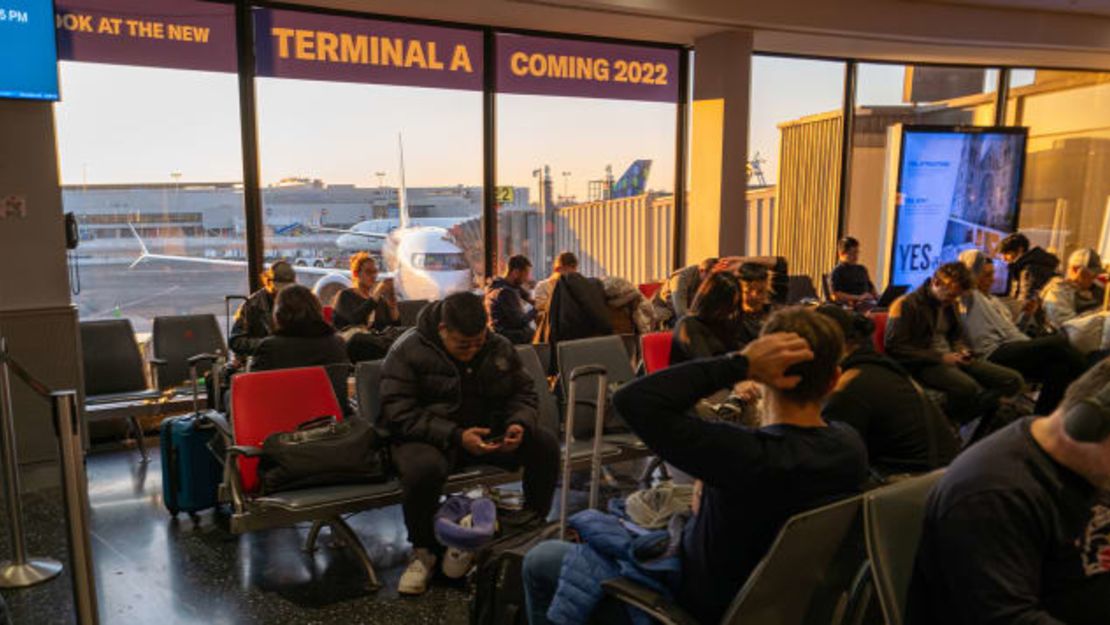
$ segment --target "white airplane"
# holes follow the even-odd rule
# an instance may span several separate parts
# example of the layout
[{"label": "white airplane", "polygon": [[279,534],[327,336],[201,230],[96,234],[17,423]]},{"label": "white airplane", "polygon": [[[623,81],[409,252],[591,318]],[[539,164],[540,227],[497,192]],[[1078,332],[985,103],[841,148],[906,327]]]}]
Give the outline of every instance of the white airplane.
[{"label": "white airplane", "polygon": [[[336,242],[340,250],[347,252],[369,251],[380,252],[388,235],[400,227],[399,220],[388,218],[367,220],[355,224],[349,229],[339,229],[323,227],[313,228],[319,232],[334,232],[340,234]],[[410,227],[423,226],[450,229],[467,218],[461,217],[414,218],[408,220]]]},{"label": "white airplane", "polygon": [[[473,274],[462,250],[447,229],[462,220],[447,218],[421,220],[430,225],[415,225],[409,215],[406,189],[402,139],[399,134],[400,181],[399,196],[400,227],[384,232],[379,219],[361,222],[348,230],[324,229],[319,230],[341,233],[336,244],[345,251],[358,251],[370,249],[369,241],[381,241],[380,248],[386,271],[392,274],[401,299],[439,300],[452,292],[473,289]],[[319,280],[314,290],[323,298],[325,289],[339,291],[341,281],[338,276],[330,275]]]},{"label": "white airplane", "polygon": [[[403,145],[399,136],[401,183],[399,193],[400,227],[389,230],[380,226],[381,220],[362,221],[348,230],[319,228],[319,231],[340,233],[336,245],[346,251],[370,251],[369,241],[381,241],[379,248],[385,265],[378,279],[393,278],[400,299],[436,300],[458,291],[473,289],[473,274],[462,249],[450,234],[447,228],[458,223],[459,219],[443,218],[420,220],[430,225],[414,225],[409,216],[405,188]],[[313,289],[322,302],[329,304],[338,292],[353,285],[348,269],[298,266],[294,269],[299,274],[320,275]],[[128,224],[141,247],[141,253],[132,266],[146,259],[203,263],[230,266],[247,266],[245,261],[159,254],[151,254],[132,224]]]}]

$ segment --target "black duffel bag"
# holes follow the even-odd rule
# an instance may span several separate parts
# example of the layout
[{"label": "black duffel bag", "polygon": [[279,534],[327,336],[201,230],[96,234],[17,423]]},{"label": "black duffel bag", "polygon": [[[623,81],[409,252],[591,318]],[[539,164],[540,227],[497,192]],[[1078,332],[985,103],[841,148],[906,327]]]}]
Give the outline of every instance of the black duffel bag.
[{"label": "black duffel bag", "polygon": [[303,423],[294,432],[281,432],[272,434],[263,441],[259,470],[263,494],[326,485],[385,482],[388,478],[389,458],[384,435],[364,420],[358,419],[337,420],[334,416],[326,416]]}]

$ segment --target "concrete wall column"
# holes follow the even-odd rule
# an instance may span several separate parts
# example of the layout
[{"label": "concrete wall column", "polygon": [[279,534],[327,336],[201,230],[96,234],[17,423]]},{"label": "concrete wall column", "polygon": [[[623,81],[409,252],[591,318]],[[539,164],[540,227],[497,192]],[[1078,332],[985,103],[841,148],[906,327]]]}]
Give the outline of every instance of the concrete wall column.
[{"label": "concrete wall column", "polygon": [[746,251],[746,179],[751,67],[753,32],[745,30],[729,30],[695,40],[695,51],[690,158],[691,180],[690,199],[685,216],[685,264],[691,264],[710,256],[743,255]]},{"label": "concrete wall column", "polygon": [[[52,389],[76,388],[80,381],[76,312],[71,303],[68,278],[52,104],[0,99],[0,273],[0,333],[8,339],[11,355]],[[56,482],[59,476],[55,467],[56,445],[49,404],[33,394],[23,382],[12,376],[18,459],[24,470],[24,487],[29,490]],[[9,197],[18,198],[19,210],[4,201]]]}]

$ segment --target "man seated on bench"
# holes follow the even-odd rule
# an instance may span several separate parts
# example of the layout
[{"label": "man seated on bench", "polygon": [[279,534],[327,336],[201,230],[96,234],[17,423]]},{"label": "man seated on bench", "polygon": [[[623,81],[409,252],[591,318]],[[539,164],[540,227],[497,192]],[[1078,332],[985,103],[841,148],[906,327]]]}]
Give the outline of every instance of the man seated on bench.
[{"label": "man seated on bench", "polygon": [[1012,423],[958,456],[929,495],[908,599],[907,622],[913,625],[951,624],[956,625],[1104,625],[1110,622],[1110,441],[1106,412],[1110,406],[1110,361],[1103,361],[1071,384],[1057,409],[1048,418],[1028,417]]},{"label": "man seated on bench", "polygon": [[272,334],[274,304],[277,293],[288,286],[296,283],[296,273],[288,261],[280,260],[273,263],[261,276],[263,287],[251,295],[240,307],[235,315],[235,320],[229,335],[229,346],[239,364],[245,364],[248,358],[254,354],[264,339]]},{"label": "man seated on bench", "polygon": [[523,485],[526,513],[543,520],[550,507],[558,473],[560,449],[556,434],[540,427],[533,383],[510,341],[488,331],[483,299],[473,293],[461,292],[426,306],[418,317],[415,329],[402,336],[391,348],[383,363],[381,389],[383,416],[393,437],[392,455],[400,477],[403,493],[402,506],[410,541],[414,548],[412,560],[398,583],[400,594],[422,594],[435,567],[438,549],[433,530],[433,519],[445,481],[452,472],[473,464],[496,465],[511,469],[524,468]]},{"label": "man seated on bench", "polygon": [[[629,383],[613,396],[616,409],[635,433],[662,459],[704,482],[696,516],[684,528],[681,547],[682,579],[676,602],[702,624],[718,623],[739,590],[768,550],[787,519],[796,514],[860,492],[867,477],[867,460],[863,441],[849,425],[825,422],[821,416],[821,404],[837,382],[843,346],[842,330],[831,319],[808,310],[793,307],[770,316],[762,335],[741,352],[677,365]],[[747,378],[765,384],[768,411],[762,427],[758,429],[698,419],[690,413],[699,399]],[[530,551],[524,560],[523,581],[531,625],[548,624],[547,613],[558,585],[563,557],[570,549],[569,543],[548,540]]]},{"label": "man seated on bench", "polygon": [[944,392],[947,397],[947,415],[961,426],[981,417],[987,424],[977,427],[977,433],[990,432],[1001,398],[1015,396],[1024,386],[1024,377],[1018,372],[987,360],[982,353],[976,353],[966,347],[967,331],[958,307],[959,299],[973,287],[970,271],[958,261],[941,265],[917,290],[898,299],[891,307],[885,333],[886,354],[906,369],[924,386]]}]

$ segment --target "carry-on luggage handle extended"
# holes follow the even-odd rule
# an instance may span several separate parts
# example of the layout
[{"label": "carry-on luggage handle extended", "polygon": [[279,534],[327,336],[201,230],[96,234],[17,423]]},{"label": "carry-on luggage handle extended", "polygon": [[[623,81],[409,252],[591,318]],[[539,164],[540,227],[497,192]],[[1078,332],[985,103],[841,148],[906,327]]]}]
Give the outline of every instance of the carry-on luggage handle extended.
[{"label": "carry-on luggage handle extended", "polygon": [[241,301],[245,302],[249,299],[247,296],[239,295],[224,295],[225,303],[225,336],[230,338],[231,322],[231,313],[230,309],[232,301]]},{"label": "carry-on luggage handle extended", "polygon": [[607,368],[599,365],[584,365],[571,370],[568,387],[567,412],[565,423],[565,445],[560,506],[559,531],[559,538],[566,538],[567,512],[571,469],[574,423],[577,395],[575,382],[580,378],[594,376],[598,378],[598,395],[595,408],[595,420],[593,444],[591,460],[591,477],[588,504],[591,509],[597,508],[598,495],[601,467],[600,456],[607,395]]},{"label": "carry-on luggage handle extended", "polygon": [[[199,390],[197,370],[198,366],[204,363],[212,363],[220,361],[224,357],[221,351],[216,353],[206,353],[198,354],[188,358],[187,362],[189,369],[192,388],[192,397],[194,414],[200,414],[199,405]],[[212,389],[207,389],[210,394]]]}]

